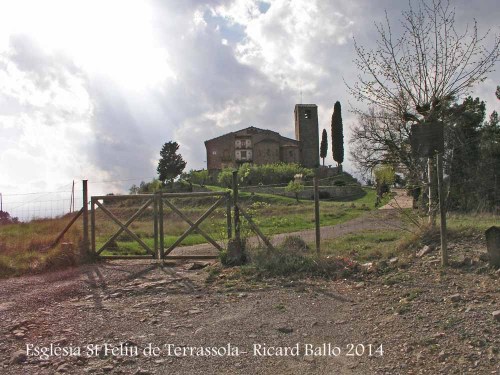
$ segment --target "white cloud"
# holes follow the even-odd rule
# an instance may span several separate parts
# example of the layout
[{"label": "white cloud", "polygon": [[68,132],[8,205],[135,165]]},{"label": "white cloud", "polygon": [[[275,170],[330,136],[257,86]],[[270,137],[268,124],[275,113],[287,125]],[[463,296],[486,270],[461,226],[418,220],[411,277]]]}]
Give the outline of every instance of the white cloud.
[{"label": "white cloud", "polygon": [[[40,190],[70,183],[73,178],[88,178],[92,181],[115,181],[114,183],[94,184],[99,193],[123,191],[132,184],[155,176],[160,145],[169,140],[179,141],[181,153],[188,162],[188,168],[204,168],[206,157],[203,141],[251,125],[278,131],[285,136],[294,137],[293,108],[300,101],[319,104],[320,127],[329,129],[331,112],[336,99],[342,102],[346,139],[354,119],[349,115],[348,96],[342,79],[352,82],[356,73],[352,65],[353,53],[351,38],[353,34],[365,45],[374,45],[374,20],[381,19],[385,7],[395,23],[404,4],[388,0],[374,3],[369,1],[283,0],[264,1],[238,0],[182,1],[175,4],[159,0],[112,0],[106,1],[20,0],[0,3],[0,192]],[[496,73],[475,92],[488,99],[488,110],[498,103],[493,95],[496,84],[500,84],[500,75]],[[481,18],[481,9],[469,10],[464,0],[459,0],[463,16]],[[493,26],[495,18],[491,6],[485,19]]]},{"label": "white cloud", "polygon": [[328,77],[330,72],[324,69],[325,53],[331,55],[335,50],[336,46],[345,44],[352,33],[353,20],[337,11],[331,2],[304,0],[293,1],[287,0],[272,1],[270,8],[264,13],[260,12],[258,2],[236,1],[229,6],[223,6],[216,8],[215,13],[225,17],[232,22],[239,23],[245,27],[246,37],[236,46],[236,55],[239,61],[257,68],[267,76],[273,83],[283,87],[287,86],[295,90],[312,91],[317,89],[318,80]]}]

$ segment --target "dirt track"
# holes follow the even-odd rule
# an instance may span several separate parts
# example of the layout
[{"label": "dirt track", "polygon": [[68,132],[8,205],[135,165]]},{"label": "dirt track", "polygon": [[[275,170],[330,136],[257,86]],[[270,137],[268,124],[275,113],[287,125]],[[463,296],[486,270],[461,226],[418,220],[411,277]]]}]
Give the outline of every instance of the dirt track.
[{"label": "dirt track", "polygon": [[[0,280],[0,365],[4,374],[102,373],[125,374],[295,374],[450,373],[455,372],[498,373],[500,337],[500,324],[492,319],[491,312],[498,308],[498,274],[491,271],[476,273],[474,266],[470,270],[450,269],[444,276],[432,255],[424,261],[419,260],[409,269],[396,269],[385,277],[368,277],[365,281],[285,280],[268,280],[244,282],[232,280],[230,271],[221,275],[214,284],[206,284],[207,273],[203,270],[189,270],[191,265],[166,265],[150,261],[112,261],[42,275]],[[16,350],[26,351],[26,344],[48,345],[52,343],[62,347],[81,347],[80,356],[43,358],[30,356],[25,363],[13,364]],[[236,356],[169,356],[164,344],[172,344],[181,349],[188,347],[225,347],[229,344],[249,353]],[[384,212],[356,219],[339,228],[324,228],[326,236],[362,229],[384,228],[390,221]],[[125,342],[139,350],[139,356],[107,355],[96,356],[84,351],[88,344],[107,344],[117,346]],[[253,344],[294,347],[298,343],[301,350],[297,356],[253,356]],[[324,343],[339,347],[342,353],[337,356],[304,356],[304,344],[320,345]],[[140,352],[150,343],[163,349],[159,356],[145,356]],[[360,356],[350,356],[350,344],[364,344],[365,352]],[[368,355],[368,344],[375,350],[381,343],[384,351],[383,356]],[[449,297],[456,294],[457,301],[451,302]]]},{"label": "dirt track", "polygon": [[[332,226],[327,226],[321,227],[321,239],[323,240],[335,238],[340,236],[359,231],[372,230],[395,230],[402,229],[402,225],[400,217],[397,210],[391,210],[385,209],[376,211],[368,211],[362,216],[344,223]],[[170,255],[215,255],[218,253],[211,244],[202,244],[201,245],[187,246],[175,249]],[[307,242],[315,242],[315,229],[299,231],[275,235],[271,238],[271,242],[275,245],[279,244],[286,236],[299,236]],[[254,245],[259,243],[259,237],[252,237],[249,242]]]}]

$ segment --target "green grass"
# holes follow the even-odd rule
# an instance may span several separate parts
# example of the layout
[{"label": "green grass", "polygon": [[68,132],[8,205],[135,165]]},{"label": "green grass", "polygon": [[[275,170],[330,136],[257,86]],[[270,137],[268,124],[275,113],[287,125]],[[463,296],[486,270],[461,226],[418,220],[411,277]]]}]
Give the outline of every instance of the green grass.
[{"label": "green grass", "polygon": [[492,226],[498,226],[500,221],[500,217],[498,215],[488,214],[462,214],[450,213],[447,221],[448,227],[452,230],[458,231],[465,230],[474,230],[483,232],[487,229]]},{"label": "green grass", "polygon": [[[102,255],[145,255],[149,254],[139,243],[134,240],[130,241],[116,241],[118,248],[107,249],[102,252]],[[200,244],[207,242],[204,237],[198,234],[191,234],[181,242],[180,246],[188,246]],[[164,245],[165,249],[171,246],[177,240],[179,236],[167,235],[164,238]],[[154,250],[154,238],[140,238],[150,249]],[[96,241],[96,248],[99,249],[104,245],[105,241],[101,240],[100,242]]]},{"label": "green grass", "polygon": [[[309,200],[303,200],[298,203],[292,198],[268,194],[255,194],[241,192],[240,197],[241,204],[252,217],[264,234],[269,235],[294,232],[314,228],[314,202]],[[322,226],[334,225],[351,220],[374,208],[376,197],[374,189],[366,189],[366,193],[363,197],[350,202],[343,202],[321,201],[320,206],[320,218]],[[228,240],[225,231],[226,220],[224,216],[225,208],[220,208],[207,220],[200,226],[204,231],[213,236],[215,240]],[[169,247],[189,226],[174,214],[164,220],[165,230],[165,247]],[[147,253],[137,242],[128,239],[124,241],[117,240],[118,249],[105,249],[102,255],[140,255]],[[152,219],[134,221],[131,226],[132,231],[138,235],[151,249],[153,245],[153,236]],[[108,219],[103,217],[96,219],[99,224],[96,247],[99,249],[116,230],[116,225]],[[194,202],[179,202],[178,207],[194,221],[212,204],[208,201],[203,204],[193,207]],[[193,232],[180,245],[187,246],[206,243],[205,237]],[[255,235],[244,218],[242,218],[242,231],[244,235],[251,236]],[[134,209],[129,208],[125,216],[133,214]],[[206,187],[215,190],[222,190],[218,187]]]},{"label": "green grass", "polygon": [[396,255],[398,246],[404,238],[408,236],[404,231],[393,230],[361,231],[345,235],[332,240],[323,241],[321,246],[323,253],[338,256],[345,256],[360,261],[367,261],[381,259],[386,259]]}]

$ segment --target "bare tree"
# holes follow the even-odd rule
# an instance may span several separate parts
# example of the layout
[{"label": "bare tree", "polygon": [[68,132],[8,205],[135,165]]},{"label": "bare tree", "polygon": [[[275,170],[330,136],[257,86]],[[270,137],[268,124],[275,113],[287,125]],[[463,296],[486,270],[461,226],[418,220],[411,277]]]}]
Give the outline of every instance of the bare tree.
[{"label": "bare tree", "polygon": [[[455,26],[455,12],[449,0],[420,0],[416,6],[414,2],[409,2],[409,10],[402,12],[402,33],[398,36],[394,33],[386,13],[385,22],[376,24],[377,44],[374,49],[367,49],[355,42],[356,58],[354,62],[359,70],[358,80],[353,86],[347,85],[351,93],[358,101],[366,103],[371,109],[367,111],[355,109],[359,119],[351,141],[351,155],[358,166],[366,171],[371,170],[376,164],[391,162],[395,167],[402,166],[414,184],[425,179],[432,181],[432,157],[428,161],[428,175],[423,161],[412,158],[409,145],[410,123],[424,124],[437,119],[444,121],[442,108],[449,106],[461,96],[466,95],[475,84],[484,80],[493,69],[500,56],[500,38],[495,35],[491,48],[484,47],[490,32],[479,34],[476,20],[461,33]],[[429,201],[429,211],[433,205]],[[430,188],[429,197],[433,195]]]},{"label": "bare tree", "polygon": [[468,93],[471,87],[485,79],[492,70],[500,55],[500,38],[496,35],[490,50],[483,46],[490,31],[479,35],[476,21],[461,33],[455,28],[455,12],[448,0],[421,0],[416,7],[410,1],[408,10],[402,13],[402,34],[398,37],[394,36],[387,14],[385,23],[376,24],[378,34],[377,47],[373,49],[366,49],[355,42],[356,58],[355,63],[360,72],[357,82],[348,88],[356,99],[377,107],[404,120],[425,119],[436,105],[444,99],[457,98]]}]

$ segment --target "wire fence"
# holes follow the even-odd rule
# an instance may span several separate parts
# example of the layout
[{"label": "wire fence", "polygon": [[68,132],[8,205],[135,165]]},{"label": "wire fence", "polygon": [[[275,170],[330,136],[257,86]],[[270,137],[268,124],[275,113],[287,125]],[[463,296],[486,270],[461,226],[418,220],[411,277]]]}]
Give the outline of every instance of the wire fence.
[{"label": "wire fence", "polygon": [[37,219],[43,219],[60,217],[79,210],[82,206],[82,189],[75,189],[74,191],[70,190],[22,194],[2,194],[2,211],[9,213],[10,217],[22,222],[26,222]]}]

